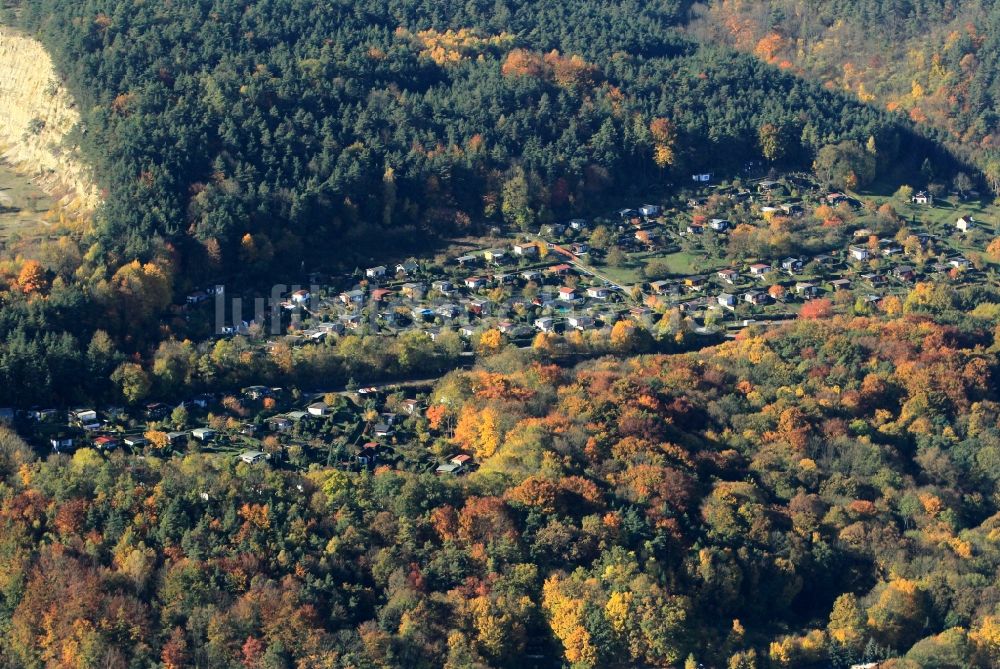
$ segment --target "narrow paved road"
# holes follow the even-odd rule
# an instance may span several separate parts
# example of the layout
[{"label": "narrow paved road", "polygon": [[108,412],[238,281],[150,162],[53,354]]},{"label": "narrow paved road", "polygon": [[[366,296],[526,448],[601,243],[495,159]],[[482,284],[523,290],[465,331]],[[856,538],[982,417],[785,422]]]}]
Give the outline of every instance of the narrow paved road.
[{"label": "narrow paved road", "polygon": [[344,386],[336,387],[332,389],[311,391],[312,400],[320,399],[327,394],[351,395],[359,393],[363,395],[395,389],[428,387],[439,381],[442,376],[452,370],[446,370],[437,376],[428,378],[384,381],[379,383],[359,384],[357,389],[349,390]]},{"label": "narrow paved road", "polygon": [[531,235],[532,238],[545,244],[548,248],[565,257],[569,264],[577,269],[582,273],[602,281],[607,285],[622,294],[629,302],[636,303],[629,290],[622,286],[591,266],[580,261],[575,254],[561,246],[545,239],[538,235]]}]

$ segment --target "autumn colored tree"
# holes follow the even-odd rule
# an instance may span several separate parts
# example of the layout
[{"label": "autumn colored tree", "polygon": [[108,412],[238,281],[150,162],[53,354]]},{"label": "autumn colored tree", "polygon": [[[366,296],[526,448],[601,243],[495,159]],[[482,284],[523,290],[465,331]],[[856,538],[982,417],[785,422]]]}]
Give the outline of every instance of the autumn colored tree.
[{"label": "autumn colored tree", "polygon": [[429,427],[434,430],[443,430],[449,415],[449,411],[446,405],[442,404],[435,404],[428,407],[425,413],[429,423]]},{"label": "autumn colored tree", "polygon": [[255,235],[248,232],[244,234],[240,241],[240,261],[247,266],[254,267],[263,267],[270,263],[274,256],[274,247],[270,240],[266,235],[259,233]]},{"label": "autumn colored tree", "polygon": [[567,56],[561,54],[556,49],[543,56],[543,62],[548,66],[552,78],[557,85],[568,88],[589,88],[594,86],[600,74],[598,68],[593,64],[586,61],[580,56],[575,54]]},{"label": "autumn colored tree", "polygon": [[943,284],[924,282],[918,282],[907,296],[903,304],[904,313],[916,313],[921,312],[940,313],[950,308],[954,303],[955,295],[953,289]]},{"label": "autumn colored tree", "polygon": [[835,601],[831,612],[827,629],[832,640],[839,645],[854,649],[859,651],[866,639],[865,614],[858,601],[856,596],[851,593],[846,593],[839,596]]},{"label": "autumn colored tree", "polygon": [[823,661],[827,656],[826,640],[825,635],[821,630],[813,630],[802,636],[786,636],[781,639],[770,644],[769,655],[771,662],[780,667],[792,667],[808,665]]},{"label": "autumn colored tree", "polygon": [[130,404],[138,403],[146,397],[152,388],[152,382],[148,374],[138,363],[126,362],[118,366],[112,374],[111,379],[118,387],[122,397]]},{"label": "autumn colored tree", "polygon": [[882,299],[879,303],[879,309],[889,317],[896,317],[902,314],[903,310],[903,303],[898,296],[890,295]]},{"label": "autumn colored tree", "polygon": [[988,663],[995,663],[1000,660],[1000,620],[995,616],[990,615],[984,617],[980,625],[969,632],[969,639],[974,645],[980,662],[984,667]]},{"label": "autumn colored tree", "polygon": [[636,323],[624,320],[619,320],[613,325],[610,337],[610,342],[613,349],[619,352],[638,352],[645,349],[649,342],[649,336],[648,332]]},{"label": "autumn colored tree", "polygon": [[1000,237],[999,237],[992,240],[987,247],[986,253],[990,260],[995,263],[1000,263]]},{"label": "autumn colored tree", "polygon": [[925,596],[918,583],[905,579],[894,579],[881,587],[877,598],[867,611],[867,624],[884,642],[896,647],[904,647],[918,639],[926,613],[926,601]]},{"label": "autumn colored tree", "polygon": [[783,159],[787,155],[789,147],[789,138],[784,127],[773,123],[765,123],[760,126],[758,130],[758,140],[762,156],[769,162],[777,162]]},{"label": "autumn colored tree", "polygon": [[799,317],[808,320],[815,320],[830,317],[833,313],[833,305],[830,299],[824,298],[820,298],[811,300],[805,303],[800,310]]},{"label": "autumn colored tree", "polygon": [[673,164],[675,157],[676,130],[673,124],[667,118],[657,117],[650,122],[649,128],[654,144],[654,162],[661,170]]},{"label": "autumn colored tree", "polygon": [[134,261],[119,268],[112,277],[111,283],[115,293],[115,299],[120,308],[122,315],[142,323],[157,315],[170,304],[172,295],[171,278],[162,266],[154,263],[143,264],[138,261]]},{"label": "autumn colored tree", "polygon": [[164,451],[168,449],[170,445],[170,441],[167,433],[159,430],[150,430],[144,433],[144,437],[148,442],[151,448],[157,451]]},{"label": "autumn colored tree", "polygon": [[773,32],[763,37],[758,41],[754,51],[756,55],[767,62],[771,62],[775,60],[779,52],[784,48],[785,40],[781,35],[776,32]]},{"label": "autumn colored tree", "polygon": [[878,215],[882,220],[890,222],[897,222],[899,218],[898,214],[893,206],[889,203],[883,203],[878,209]]},{"label": "autumn colored tree", "polygon": [[544,581],[542,605],[547,614],[553,632],[563,645],[566,660],[576,666],[583,667],[593,667],[598,663],[599,652],[590,633],[584,624],[585,606],[587,601],[592,599],[587,593],[594,590],[594,585],[581,583],[576,579],[568,579],[555,575]]},{"label": "autumn colored tree", "polygon": [[461,511],[458,515],[458,535],[467,541],[479,543],[484,543],[498,540],[502,538],[516,538],[516,528],[512,520],[505,502],[499,497],[470,497]]},{"label": "autumn colored tree", "polygon": [[488,406],[478,410],[468,403],[460,413],[455,429],[453,438],[456,444],[463,448],[475,453],[477,458],[481,460],[486,459],[495,454],[501,443],[500,417],[496,409]]},{"label": "autumn colored tree", "polygon": [[179,627],[175,627],[162,649],[161,656],[165,669],[182,669],[187,666],[190,659],[186,637],[183,630]]},{"label": "autumn colored tree", "polygon": [[522,49],[517,48],[510,51],[507,56],[501,68],[503,75],[509,77],[528,76],[541,78],[543,76],[546,68],[543,60],[538,54]]},{"label": "autumn colored tree", "polygon": [[497,353],[503,348],[504,342],[503,334],[496,328],[491,328],[481,333],[477,342],[477,353],[480,355],[492,355]]},{"label": "autumn colored tree", "polygon": [[37,260],[26,260],[22,266],[17,279],[17,285],[21,291],[27,294],[31,294],[44,292],[48,286],[48,278],[44,268]]},{"label": "autumn colored tree", "polygon": [[222,265],[223,259],[223,255],[220,243],[216,238],[210,237],[204,241],[205,254],[211,267],[217,269]]}]

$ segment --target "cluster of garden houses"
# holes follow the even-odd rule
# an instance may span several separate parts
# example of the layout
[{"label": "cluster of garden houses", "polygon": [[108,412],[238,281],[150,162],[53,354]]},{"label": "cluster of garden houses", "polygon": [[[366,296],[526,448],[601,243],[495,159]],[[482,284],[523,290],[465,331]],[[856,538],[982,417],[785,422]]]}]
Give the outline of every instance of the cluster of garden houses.
[{"label": "cluster of garden houses", "polygon": [[[341,394],[356,398],[357,404],[348,401],[336,406],[329,405],[318,394],[291,403],[285,389],[262,386],[251,386],[240,390],[239,399],[243,406],[263,412],[265,401],[272,400],[288,409],[280,412],[267,411],[267,418],[242,422],[237,427],[217,429],[205,425],[191,429],[166,431],[165,436],[170,451],[184,452],[192,442],[203,448],[227,453],[249,465],[268,462],[275,464],[286,459],[287,449],[304,439],[303,435],[322,425],[324,421],[344,420],[361,428],[338,465],[355,469],[373,469],[381,465],[390,465],[395,461],[394,444],[407,436],[406,419],[422,415],[424,402],[420,397],[393,398],[391,405],[387,402],[388,394],[371,387]],[[169,424],[170,413],[177,407],[160,402],[151,402],[131,413],[120,407],[71,409],[67,412],[51,409],[33,409],[26,411],[0,408],[0,421],[22,425],[34,423],[36,435],[44,434],[47,446],[55,453],[70,453],[81,447],[89,447],[107,453],[123,448],[132,452],[141,452],[149,446],[148,431]],[[224,412],[220,395],[201,394],[178,404],[197,418],[206,416],[211,410]],[[458,475],[474,469],[475,464],[468,454],[456,453],[431,465],[438,474]],[[361,419],[360,410],[349,409],[371,401],[380,406],[377,420],[370,423]],[[262,439],[269,435],[277,437],[281,450],[268,452],[261,450]]]},{"label": "cluster of garden houses", "polygon": [[[300,344],[356,331],[391,335],[418,328],[433,339],[448,328],[470,340],[486,328],[497,328],[512,340],[529,339],[539,332],[578,330],[606,336],[617,319],[634,319],[648,324],[655,315],[673,307],[696,320],[711,312],[726,314],[741,310],[759,318],[768,304],[778,304],[767,318],[795,315],[794,303],[841,291],[852,291],[866,302],[879,302],[887,293],[932,275],[948,277],[966,276],[971,264],[963,255],[929,256],[937,260],[916,265],[908,256],[916,249],[893,238],[875,239],[869,230],[859,228],[846,248],[810,256],[793,256],[720,268],[709,273],[648,282],[637,292],[609,281],[593,266],[588,241],[592,225],[582,218],[546,226],[536,235],[464,254],[442,266],[410,259],[393,266],[375,266],[363,269],[363,279],[340,289],[297,289],[288,295],[283,306],[304,316],[290,338]],[[660,205],[645,205],[619,211],[613,241],[623,250],[655,252],[669,247],[677,234],[698,238],[706,228],[725,235],[733,226],[721,217],[687,225],[685,230],[673,230],[664,223]],[[70,450],[83,442],[105,451],[123,445],[139,450],[146,445],[142,431],[128,436],[109,429],[122,421],[124,409],[71,411],[66,422],[75,431],[54,431],[49,442],[54,451]],[[290,435],[299,421],[324,420],[331,408],[317,401],[241,426],[237,434],[221,435],[207,426],[166,434],[178,448],[191,439],[205,444],[234,439],[253,444],[263,433]],[[373,466],[388,459],[389,442],[395,435],[396,415],[384,411],[384,419],[364,432],[373,438],[360,444],[354,457],[360,466]],[[438,465],[438,473],[461,473],[473,466],[468,455],[457,454]],[[154,402],[144,408],[141,418],[151,423],[166,419],[173,407]],[[216,395],[198,395],[183,404],[203,414],[220,401]],[[255,386],[242,391],[247,402],[259,402],[281,391]],[[981,224],[966,215],[954,221],[953,233],[964,236]],[[928,233],[914,234],[920,249],[926,251],[947,246]],[[61,423],[57,410],[28,411],[30,420]],[[238,456],[251,464],[271,457],[258,449],[246,450]],[[800,204],[784,204],[772,208],[790,216],[804,215]],[[412,398],[401,405],[404,416],[421,411],[419,402]],[[850,198],[834,192],[823,198],[832,205]],[[730,328],[744,327],[754,320],[734,318]],[[882,260],[877,271],[871,270],[874,258]],[[0,410],[0,419],[7,418],[7,410]]]},{"label": "cluster of garden houses", "polygon": [[[742,310],[755,315],[770,313],[769,317],[778,320],[796,316],[793,304],[843,291],[854,291],[865,302],[876,304],[890,291],[900,291],[922,279],[968,277],[972,264],[963,254],[952,251],[944,241],[922,231],[913,235],[921,252],[935,261],[918,264],[910,258],[916,247],[906,247],[894,238],[878,238],[867,227],[853,230],[853,240],[844,248],[811,255],[794,255],[718,268],[709,273],[649,282],[644,288],[645,305],[659,311],[673,306],[690,315]],[[734,228],[733,222],[723,218],[687,223],[681,232],[654,219],[660,210],[648,206],[621,210],[618,215],[634,233],[619,237],[619,244],[632,249],[641,241],[641,250],[654,251],[684,236],[696,243],[709,230],[723,237]],[[792,217],[804,216],[805,211],[799,202],[760,206],[761,216],[779,214]],[[983,225],[966,214],[955,220],[950,232],[961,239]],[[856,208],[861,203],[846,195],[834,192],[822,196],[821,201],[832,206],[843,204]],[[738,329],[759,321],[753,319],[735,319],[729,327]],[[930,196],[921,192],[912,198],[915,204],[931,204]],[[777,185],[777,181],[763,181],[757,186],[766,191]],[[753,200],[751,191],[745,189],[732,197]],[[687,205],[696,211],[705,201],[691,200]],[[766,305],[776,305],[766,312]]]},{"label": "cluster of garden houses", "polygon": [[293,343],[319,340],[328,336],[363,332],[393,335],[406,330],[419,329],[435,340],[443,330],[453,330],[469,340],[488,326],[496,328],[513,340],[529,339],[538,331],[597,330],[611,326],[619,318],[646,315],[649,309],[629,310],[629,297],[617,287],[581,268],[578,262],[590,252],[586,242],[576,242],[566,249],[535,239],[479,250],[454,258],[449,266],[437,266],[408,261],[392,268],[381,266],[365,268],[363,280],[343,291],[322,291],[318,296],[303,288],[290,294],[284,306],[307,313],[300,330],[292,335]]},{"label": "cluster of garden houses", "polygon": [[[607,337],[614,322],[627,317],[649,324],[657,313],[674,307],[695,319],[713,311],[722,315],[748,312],[777,318],[795,316],[794,303],[849,289],[871,303],[880,300],[888,289],[915,282],[922,275],[945,274],[971,267],[968,258],[955,254],[919,268],[908,260],[909,251],[892,237],[871,243],[869,229],[856,230],[853,242],[845,248],[808,256],[791,256],[725,267],[703,274],[640,283],[639,291],[608,281],[594,261],[602,255],[588,246],[594,223],[582,218],[543,226],[538,235],[511,240],[455,257],[443,265],[409,259],[395,265],[376,265],[339,279],[340,288],[300,288],[289,293],[282,306],[302,317],[287,340],[297,345],[351,333],[394,335],[411,330],[422,330],[433,340],[445,330],[456,331],[468,342],[486,328],[497,328],[511,340],[526,343],[538,332],[590,331]],[[687,224],[683,230],[664,221],[662,205],[647,204],[620,210],[611,220],[612,243],[627,253],[638,253],[647,259],[676,249],[679,236],[696,240],[709,230],[723,237],[735,226],[723,217]],[[761,214],[779,213],[793,217],[805,215],[800,203],[783,203],[760,207]],[[828,193],[820,199],[832,206],[861,204],[843,193]],[[960,216],[954,223],[955,234],[967,234],[978,225],[970,216]],[[938,242],[931,234],[915,234],[925,252]],[[765,180],[756,185],[759,192],[769,193],[779,182]],[[753,321],[734,317],[727,327],[740,328]],[[731,197],[752,200],[756,196],[746,188]],[[871,269],[874,258],[886,260],[878,271]],[[923,198],[929,203],[929,196],[918,193],[913,201]],[[688,205],[696,209],[703,201],[693,200]]]}]

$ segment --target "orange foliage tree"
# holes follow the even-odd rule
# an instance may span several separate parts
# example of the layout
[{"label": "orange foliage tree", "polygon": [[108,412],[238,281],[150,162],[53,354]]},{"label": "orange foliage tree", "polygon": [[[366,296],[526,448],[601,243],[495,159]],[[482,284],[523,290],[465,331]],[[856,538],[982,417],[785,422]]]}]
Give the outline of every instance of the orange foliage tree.
[{"label": "orange foliage tree", "polygon": [[799,314],[800,319],[812,320],[826,318],[830,317],[833,313],[833,305],[830,299],[824,298],[812,300],[804,304]]},{"label": "orange foliage tree", "polygon": [[39,262],[35,260],[27,260],[22,266],[17,279],[17,285],[25,294],[30,294],[44,291],[48,285],[48,280],[45,270]]}]

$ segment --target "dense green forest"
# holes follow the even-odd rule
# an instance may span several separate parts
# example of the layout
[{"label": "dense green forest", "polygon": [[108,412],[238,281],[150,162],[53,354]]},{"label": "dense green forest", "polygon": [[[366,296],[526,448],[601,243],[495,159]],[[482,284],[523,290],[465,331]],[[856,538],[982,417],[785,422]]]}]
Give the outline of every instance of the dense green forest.
[{"label": "dense green forest", "polygon": [[902,159],[917,166],[932,147],[915,139],[905,122],[725,50],[689,42],[670,29],[687,16],[685,3],[578,0],[567,2],[305,2],[298,0],[124,4],[50,0],[19,5],[15,19],[43,40],[83,109],[86,134],[80,139],[108,194],[96,236],[106,251],[124,260],[152,258],[163,241],[179,247],[187,269],[203,268],[204,252],[189,240],[208,244],[226,267],[246,268],[238,244],[250,233],[266,259],[286,259],[294,267],[307,250],[314,261],[325,260],[348,240],[365,247],[367,239],[402,246],[500,216],[523,224],[601,207],[609,195],[664,185],[698,171],[738,174],[748,160],[760,159],[759,128],[768,123],[782,129],[780,155],[789,164],[807,167],[818,148],[838,140],[876,138],[887,167]]}]

